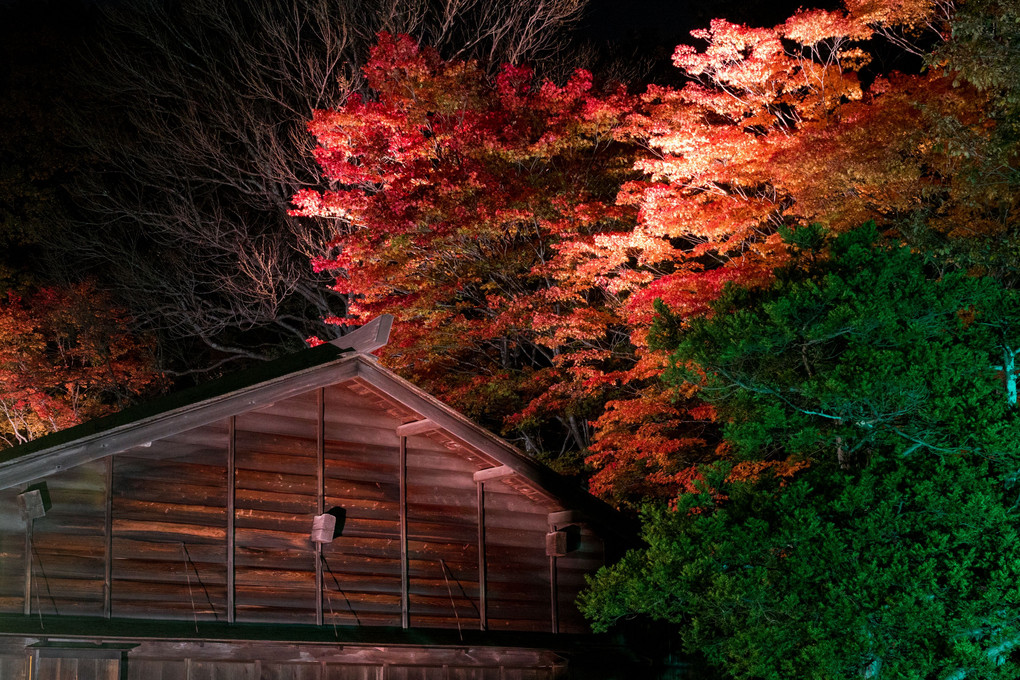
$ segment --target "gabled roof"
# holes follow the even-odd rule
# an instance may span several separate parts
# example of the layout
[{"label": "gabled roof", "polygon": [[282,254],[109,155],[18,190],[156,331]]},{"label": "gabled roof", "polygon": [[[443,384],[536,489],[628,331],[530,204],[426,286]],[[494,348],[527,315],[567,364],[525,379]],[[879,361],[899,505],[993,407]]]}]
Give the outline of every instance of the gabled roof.
[{"label": "gabled roof", "polygon": [[[334,363],[343,356],[355,352],[367,353],[386,344],[392,324],[392,315],[383,315],[341,338],[314,348],[291,354],[218,379],[125,409],[117,413],[72,427],[0,452],[0,489],[13,487],[40,476],[33,462],[52,459],[52,467],[42,474],[68,467],[62,464],[65,460],[75,465],[160,438],[152,435],[140,442],[121,445],[122,435],[128,434],[126,441],[134,441],[131,432],[153,432],[155,423],[165,423],[170,431],[179,431],[211,422],[221,417],[246,410],[243,399],[239,400],[233,397],[247,394],[257,388],[265,387],[264,393],[277,393],[273,388],[281,379],[288,384],[302,382],[298,377],[313,369]],[[188,414],[196,410],[208,411],[200,416],[202,422],[189,420]],[[213,412],[219,414],[207,420],[206,416]],[[99,455],[88,454],[98,448]],[[110,441],[94,442],[109,437]],[[29,470],[33,476],[24,477]]]},{"label": "gabled roof", "polygon": [[0,453],[0,489],[18,486],[60,471],[216,421],[319,388],[358,378],[422,416],[421,425],[441,430],[480,451],[542,491],[572,507],[629,542],[636,536],[635,525],[611,508],[446,405],[380,365],[367,352],[385,344],[392,319],[386,315],[336,341],[298,352],[232,375],[56,433]]}]

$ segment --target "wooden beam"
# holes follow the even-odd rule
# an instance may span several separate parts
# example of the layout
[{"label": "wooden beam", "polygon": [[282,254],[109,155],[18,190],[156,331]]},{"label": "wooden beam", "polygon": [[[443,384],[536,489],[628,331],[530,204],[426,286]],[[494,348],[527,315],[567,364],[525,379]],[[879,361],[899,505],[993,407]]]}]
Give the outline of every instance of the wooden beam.
[{"label": "wooden beam", "polygon": [[548,513],[548,524],[551,529],[555,529],[565,525],[580,523],[580,514],[573,510],[565,510],[563,511]]},{"label": "wooden beam", "polygon": [[489,468],[478,471],[473,474],[473,480],[478,483],[497,480],[505,478],[514,474],[514,470],[508,466],[503,465],[497,467]]},{"label": "wooden beam", "polygon": [[32,572],[33,532],[34,518],[26,516],[25,539],[24,583],[24,599],[23,614],[27,616],[31,614]]},{"label": "wooden beam", "polygon": [[330,343],[342,349],[351,349],[358,353],[366,354],[387,344],[394,317],[388,314],[383,314],[341,337],[330,341]]},{"label": "wooden beam", "polygon": [[113,504],[112,500],[113,472],[113,455],[106,458],[106,484],[105,517],[104,535],[105,543],[104,568],[104,590],[103,611],[104,617],[108,619],[112,617],[112,572],[113,550]]},{"label": "wooden beam", "polygon": [[358,356],[358,376],[414,412],[437,423],[445,433],[503,465],[509,466],[538,492],[547,498],[582,510],[588,519],[623,539],[625,543],[633,543],[638,529],[637,523],[625,517],[605,503],[593,497],[549,470],[503,440],[480,427],[422,390],[372,361],[364,360]]},{"label": "wooden beam", "polygon": [[226,538],[226,575],[227,619],[228,623],[234,623],[236,619],[235,554],[236,485],[236,417],[231,415],[228,419],[227,473],[227,504],[226,513],[227,517]]},{"label": "wooden beam", "polygon": [[[325,389],[320,387],[317,391],[317,437],[316,460],[317,487],[316,496],[316,516],[324,514],[325,470]],[[322,626],[324,622],[323,604],[324,584],[322,549],[322,542],[313,542],[315,557],[316,609],[316,625]]]},{"label": "wooden beam", "polygon": [[439,425],[428,419],[424,419],[407,423],[401,425],[396,428],[396,434],[401,437],[408,437],[439,429]]},{"label": "wooden beam", "polygon": [[558,586],[557,557],[553,555],[549,557],[550,589],[551,632],[555,634],[559,632],[558,611]]},{"label": "wooden beam", "polygon": [[399,514],[401,569],[401,626],[405,629],[410,627],[409,612],[409,572],[408,549],[407,502],[407,454],[406,437],[399,437]]},{"label": "wooden beam", "polygon": [[486,551],[485,520],[485,504],[484,483],[479,481],[476,485],[477,508],[478,574],[479,596],[479,624],[480,630],[487,630],[487,574]]}]

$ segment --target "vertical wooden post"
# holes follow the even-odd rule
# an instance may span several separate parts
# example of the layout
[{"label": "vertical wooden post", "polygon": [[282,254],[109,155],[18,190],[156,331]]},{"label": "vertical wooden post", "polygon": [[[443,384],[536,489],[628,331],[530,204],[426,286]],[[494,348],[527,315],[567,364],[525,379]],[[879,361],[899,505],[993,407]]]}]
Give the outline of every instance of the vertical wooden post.
[{"label": "vertical wooden post", "polygon": [[113,509],[112,496],[113,474],[113,456],[108,456],[106,460],[106,496],[104,536],[105,542],[104,596],[103,607],[104,617],[108,619],[112,617],[112,570],[113,548]]},{"label": "vertical wooden post", "polygon": [[228,623],[234,623],[236,619],[235,559],[235,531],[236,473],[236,416],[230,416],[228,420],[227,475],[226,540],[226,575],[227,619]]},{"label": "vertical wooden post", "polygon": [[[324,430],[325,400],[325,388],[320,388],[317,392],[317,440],[316,459],[317,481],[316,504],[316,515],[324,514],[325,474],[325,434]],[[314,542],[315,562],[316,604],[316,625],[322,626],[324,622],[323,604],[324,578],[322,561],[322,543]]]},{"label": "vertical wooden post", "polygon": [[485,528],[484,491],[484,482],[478,480],[476,484],[477,490],[477,518],[478,540],[478,576],[479,598],[479,622],[480,630],[487,630],[487,573]]},{"label": "vertical wooden post", "polygon": [[409,612],[409,574],[408,551],[407,504],[407,438],[399,435],[399,493],[401,574],[401,625],[404,629],[409,628],[410,621]]},{"label": "vertical wooden post", "polygon": [[559,633],[558,610],[558,585],[557,558],[554,554],[549,557],[550,581],[550,597],[551,619],[551,629],[552,633]]},{"label": "vertical wooden post", "polygon": [[31,615],[32,573],[33,530],[34,526],[34,519],[26,515],[25,544],[24,579],[24,602],[23,613],[27,616]]}]

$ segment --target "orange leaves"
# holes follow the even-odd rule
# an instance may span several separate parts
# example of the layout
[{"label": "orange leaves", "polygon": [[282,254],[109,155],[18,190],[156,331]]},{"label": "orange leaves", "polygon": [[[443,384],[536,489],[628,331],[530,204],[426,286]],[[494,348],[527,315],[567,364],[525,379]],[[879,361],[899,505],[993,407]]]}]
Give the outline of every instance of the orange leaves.
[{"label": "orange leaves", "polygon": [[89,285],[82,284],[66,289],[42,289],[26,299],[11,294],[0,305],[0,417],[0,443],[12,446],[113,411],[157,383],[159,377],[152,369],[148,355],[138,340],[124,330],[123,312],[111,307],[108,300]]},{"label": "orange leaves", "polygon": [[810,462],[806,460],[786,460],[774,461],[741,461],[735,464],[726,478],[726,482],[752,482],[757,480],[767,473],[771,474],[784,480],[788,480],[801,471],[810,467]]},{"label": "orange leaves", "polygon": [[785,54],[777,30],[762,28],[750,28],[714,18],[709,29],[692,31],[691,36],[709,42],[707,49],[700,53],[692,47],[684,45],[677,46],[673,56],[673,64],[694,76],[708,76],[715,81],[746,91],[764,90],[782,66],[778,57]]},{"label": "orange leaves", "polygon": [[366,70],[375,100],[352,99],[334,112],[318,112],[310,127],[320,144],[316,154],[332,187],[324,192],[304,192],[295,196],[295,214],[320,215],[338,220],[332,249],[314,260],[315,268],[337,271],[336,289],[353,294],[352,315],[362,318],[388,311],[403,322],[399,343],[388,347],[385,361],[498,430],[508,426],[525,448],[581,449],[587,442],[587,399],[611,387],[615,379],[603,378],[631,362],[616,300],[602,291],[598,280],[575,275],[574,265],[592,260],[586,245],[601,234],[626,229],[633,222],[634,208],[614,205],[617,186],[631,171],[633,149],[614,141],[611,135],[633,103],[623,90],[604,94],[593,91],[591,74],[579,71],[566,84],[534,83],[530,69],[506,66],[492,84],[472,63],[442,61],[403,37],[382,36]]},{"label": "orange leaves", "polygon": [[857,41],[868,40],[875,32],[867,23],[856,16],[851,16],[844,12],[821,10],[800,10],[786,21],[779,30],[784,38],[794,41],[802,45],[813,45],[825,40],[846,39]]},{"label": "orange leaves", "polygon": [[[837,232],[873,219],[895,219],[916,211],[928,211],[933,220],[977,231],[992,231],[995,221],[979,219],[981,200],[966,182],[958,182],[968,150],[953,154],[939,136],[938,125],[973,125],[981,110],[965,104],[971,94],[947,87],[949,81],[930,75],[881,77],[865,89],[855,71],[870,61],[866,41],[891,27],[916,24],[932,16],[936,3],[917,0],[879,0],[873,3],[847,2],[847,11],[803,10],[775,28],[750,28],[719,20],[692,35],[708,44],[702,49],[680,45],[674,54],[674,63],[694,79],[678,90],[651,86],[618,134],[651,150],[635,163],[645,178],[624,184],[617,202],[638,207],[638,223],[633,230],[560,248],[571,262],[624,298],[625,317],[633,343],[643,351],[643,331],[652,320],[652,302],[659,298],[684,319],[703,315],[728,282],[753,287],[767,282],[788,257],[776,234],[777,226],[818,222]],[[622,493],[640,469],[643,494],[657,482],[675,491],[684,487],[678,476],[703,447],[690,439],[688,425],[670,425],[635,407],[651,393],[637,384],[653,357],[646,352],[631,371],[634,389],[642,395],[621,412],[615,403],[599,421],[592,459],[599,489]],[[683,452],[666,441],[671,437],[688,442]],[[623,411],[635,414],[626,425]],[[690,408],[690,394],[680,400]]]},{"label": "orange leaves", "polygon": [[931,24],[938,14],[944,14],[950,4],[939,0],[843,0],[848,11],[855,21],[861,24],[894,28],[901,27],[916,29]]},{"label": "orange leaves", "polygon": [[[686,318],[705,314],[727,284],[764,285],[789,256],[776,234],[779,226],[815,222],[836,230],[925,210],[937,224],[994,233],[998,225],[979,207],[992,198],[962,181],[971,147],[945,144],[938,125],[957,126],[977,141],[986,133],[964,90],[934,76],[893,76],[863,85],[856,71],[868,62],[867,42],[892,25],[921,21],[935,6],[922,0],[847,2],[847,11],[804,10],[774,28],[749,28],[718,20],[694,36],[707,42],[704,49],[677,47],[673,61],[692,78],[683,88],[650,87],[638,100],[621,89],[598,92],[589,73],[578,71],[566,84],[538,83],[528,68],[508,66],[492,81],[470,62],[446,62],[406,38],[383,35],[366,70],[374,94],[316,114],[310,126],[329,189],[296,194],[294,213],[335,219],[335,237],[313,266],[337,272],[336,289],[352,295],[351,315],[362,319],[383,312],[394,313],[403,327],[383,360],[531,451],[590,451],[597,491],[625,496],[633,489],[673,493],[688,486],[690,465],[720,456],[718,433],[695,394],[665,395],[656,383],[664,358],[648,350],[646,340],[655,298]],[[1002,197],[1003,213],[1013,215],[1012,197]]]},{"label": "orange leaves", "polygon": [[605,412],[596,423],[597,431],[587,462],[596,469],[590,481],[592,493],[621,500],[636,493],[649,498],[692,491],[696,475],[692,474],[694,464],[709,461],[713,456],[712,410],[699,404],[692,409],[677,404],[675,398],[657,385],[644,389],[638,397],[607,402]]}]

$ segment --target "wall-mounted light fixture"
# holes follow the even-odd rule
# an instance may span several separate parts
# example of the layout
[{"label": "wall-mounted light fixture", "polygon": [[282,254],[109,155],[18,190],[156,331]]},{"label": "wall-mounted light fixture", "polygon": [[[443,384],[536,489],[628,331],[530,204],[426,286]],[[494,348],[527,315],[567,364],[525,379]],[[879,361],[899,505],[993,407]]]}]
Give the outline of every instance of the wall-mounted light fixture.
[{"label": "wall-mounted light fixture", "polygon": [[40,483],[31,485],[25,491],[18,495],[18,500],[23,519],[27,520],[40,518],[46,515],[47,511],[51,508],[51,503],[48,490],[44,481]]},{"label": "wall-mounted light fixture", "polygon": [[546,554],[551,557],[563,557],[579,549],[581,536],[581,529],[578,523],[581,519],[575,511],[566,510],[549,514],[548,518],[550,531],[546,535]]},{"label": "wall-mounted light fixture", "polygon": [[334,507],[325,513],[314,517],[311,534],[311,541],[314,543],[330,543],[342,534],[346,518],[346,512],[344,508],[340,507]]}]

